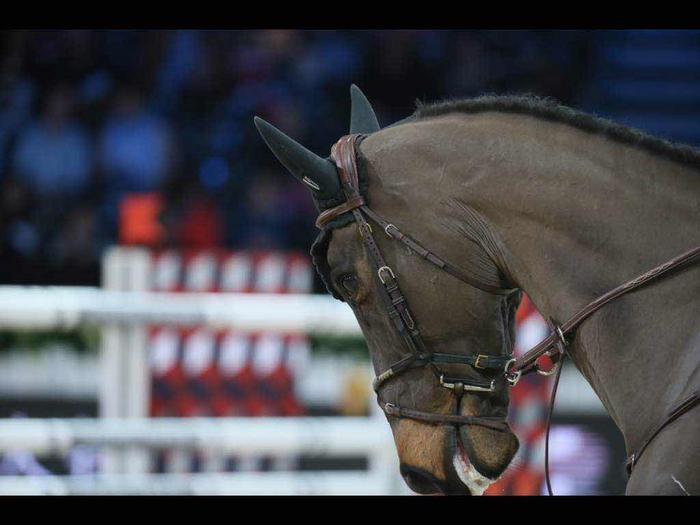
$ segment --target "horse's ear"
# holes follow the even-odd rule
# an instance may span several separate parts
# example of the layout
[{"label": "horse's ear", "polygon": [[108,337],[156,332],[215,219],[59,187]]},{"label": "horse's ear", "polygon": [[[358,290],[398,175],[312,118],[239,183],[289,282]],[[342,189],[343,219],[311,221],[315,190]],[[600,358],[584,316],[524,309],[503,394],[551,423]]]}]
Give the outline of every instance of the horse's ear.
[{"label": "horse's ear", "polygon": [[350,89],[351,97],[351,115],[350,134],[368,134],[381,130],[377,118],[371,105],[367,98],[357,86],[353,84]]},{"label": "horse's ear", "polygon": [[290,138],[279,130],[264,120],[256,116],[254,122],[257,129],[261,136],[273,153],[284,166],[298,179],[314,192],[315,196],[322,199],[330,198],[336,194],[340,188],[339,178],[335,167],[330,161],[316,155]]}]

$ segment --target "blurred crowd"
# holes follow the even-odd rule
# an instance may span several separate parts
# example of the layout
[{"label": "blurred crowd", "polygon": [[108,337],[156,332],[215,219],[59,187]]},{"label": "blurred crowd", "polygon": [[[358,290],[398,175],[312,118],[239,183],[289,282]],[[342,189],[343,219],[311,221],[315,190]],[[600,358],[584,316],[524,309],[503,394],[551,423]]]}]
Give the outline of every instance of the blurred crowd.
[{"label": "blurred crowd", "polygon": [[[315,209],[304,188],[285,173],[260,140],[251,121],[254,114],[264,117],[319,154],[326,155],[332,143],[347,131],[349,120],[349,85],[354,82],[369,96],[383,126],[411,114],[416,99],[429,100],[494,92],[527,92],[550,96],[574,105],[587,74],[592,33],[583,31],[298,31],[294,30],[208,31],[4,31],[0,60],[0,283],[99,284],[99,259],[104,248],[117,242],[198,248],[307,250],[314,235]],[[158,227],[143,226],[154,215]]]}]

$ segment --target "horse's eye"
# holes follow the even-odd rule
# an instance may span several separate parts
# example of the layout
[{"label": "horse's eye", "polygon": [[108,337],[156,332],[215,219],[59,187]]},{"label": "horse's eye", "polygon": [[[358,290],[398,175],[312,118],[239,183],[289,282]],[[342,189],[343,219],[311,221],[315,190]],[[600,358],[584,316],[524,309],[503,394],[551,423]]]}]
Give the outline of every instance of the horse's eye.
[{"label": "horse's eye", "polygon": [[359,285],[357,277],[351,274],[346,274],[341,276],[338,280],[339,283],[345,291],[351,294],[355,294],[357,292]]}]

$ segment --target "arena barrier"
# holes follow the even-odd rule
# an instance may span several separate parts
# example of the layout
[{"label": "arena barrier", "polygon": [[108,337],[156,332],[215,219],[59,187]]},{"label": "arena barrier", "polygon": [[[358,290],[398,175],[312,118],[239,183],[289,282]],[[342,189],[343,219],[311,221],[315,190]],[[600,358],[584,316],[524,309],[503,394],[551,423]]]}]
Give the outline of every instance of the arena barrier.
[{"label": "arena barrier", "polygon": [[[153,258],[146,250],[135,248],[112,248],[103,257],[103,288],[0,286],[0,329],[25,330],[72,329],[90,324],[101,330],[100,363],[99,419],[35,420],[0,420],[0,453],[15,450],[62,453],[77,444],[97,447],[102,451],[99,475],[26,477],[0,476],[0,493],[95,494],[145,493],[184,494],[384,494],[408,493],[399,475],[396,455],[388,424],[373,402],[369,418],[254,417],[180,418],[149,418],[150,381],[148,331],[151,325],[204,327],[216,330],[257,331],[308,334],[358,335],[362,334],[350,307],[326,295],[265,293],[207,292],[207,286],[198,287],[197,274],[193,272],[194,291],[153,291]],[[153,449],[161,449],[278,456],[304,454],[326,456],[355,454],[367,457],[367,471],[323,471],[221,472],[215,461],[199,473],[168,472],[164,474],[149,473]],[[603,408],[583,378],[574,372],[560,391],[558,406],[564,412],[570,408],[600,414]]]},{"label": "arena barrier", "polygon": [[360,330],[352,311],[344,304],[326,295],[297,295],[222,293],[177,293],[138,291],[115,291],[86,287],[0,286],[0,329],[27,330],[72,329],[85,325],[141,325],[152,324],[182,326],[205,326],[215,329],[227,328],[246,331],[323,333],[333,335],[361,335]]},{"label": "arena barrier", "polygon": [[369,465],[366,471],[187,473],[127,473],[62,476],[0,476],[0,494],[395,494],[405,491],[399,478],[390,430],[384,422],[375,417],[302,418],[186,418],[112,419],[12,419],[0,421],[0,450],[4,452],[19,450],[42,454],[67,452],[76,446],[153,449],[168,447],[211,453],[264,454],[272,456],[295,454],[304,454],[308,456],[347,455],[367,456]]},{"label": "arena barrier", "polygon": [[406,494],[405,490],[391,488],[381,481],[377,482],[365,473],[347,472],[282,472],[276,473],[256,472],[247,473],[160,474],[76,476],[46,477],[0,476],[0,494],[5,495],[373,495]]},{"label": "arena barrier", "polygon": [[[101,329],[99,419],[13,419],[0,421],[0,452],[21,451],[62,454],[79,444],[99,448],[102,452],[100,474],[85,476],[0,476],[0,493],[85,494],[89,493],[238,494],[393,494],[407,491],[400,478],[390,430],[376,408],[369,417],[148,418],[150,379],[146,330],[151,326],[191,326],[252,332],[360,335],[359,327],[349,307],[331,298],[298,293],[246,293],[166,292],[152,291],[153,259],[147,250],[135,248],[112,248],[103,257],[103,288],[75,287],[0,286],[0,329],[23,330],[68,330],[91,324]],[[149,473],[150,450],[163,448],[220,454],[229,453],[274,457],[299,454],[315,456],[366,456],[367,471],[307,471],[163,473]]]}]

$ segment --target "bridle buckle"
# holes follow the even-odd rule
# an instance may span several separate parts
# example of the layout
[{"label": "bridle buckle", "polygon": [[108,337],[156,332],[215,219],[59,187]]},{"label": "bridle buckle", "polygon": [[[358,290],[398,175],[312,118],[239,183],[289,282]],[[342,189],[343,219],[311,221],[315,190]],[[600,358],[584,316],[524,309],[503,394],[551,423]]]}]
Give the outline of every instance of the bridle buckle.
[{"label": "bridle buckle", "polygon": [[387,283],[381,273],[385,271],[388,272],[392,279],[396,280],[393,270],[388,266],[381,266],[377,271],[378,278],[379,278],[383,285]]},{"label": "bridle buckle", "polygon": [[358,229],[361,238],[364,238],[366,234],[372,234],[373,230],[371,226],[372,225],[367,222],[362,222],[358,223]]},{"label": "bridle buckle", "polygon": [[486,359],[489,357],[486,355],[482,354],[478,354],[476,357],[474,364],[474,368],[479,369],[484,369],[487,367],[481,365],[480,362],[482,359]]}]

